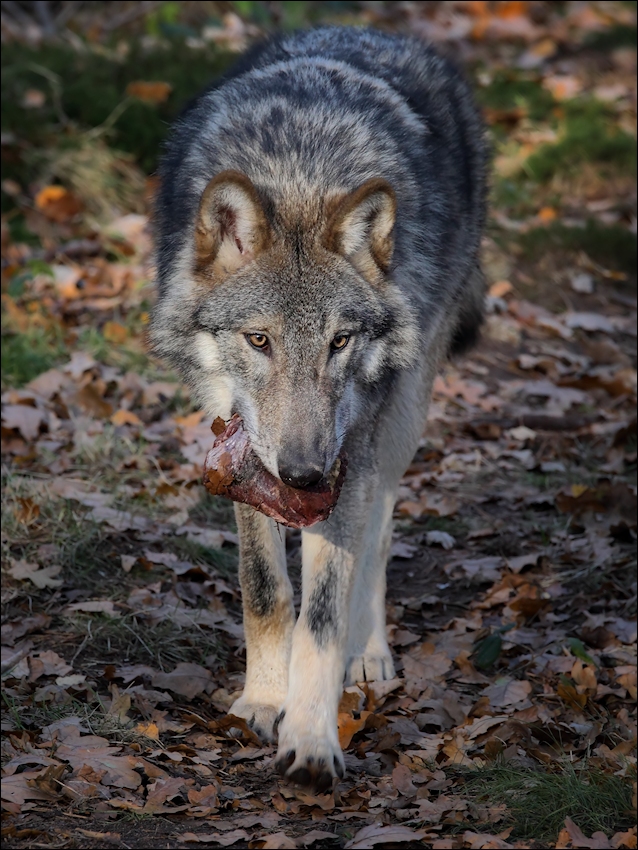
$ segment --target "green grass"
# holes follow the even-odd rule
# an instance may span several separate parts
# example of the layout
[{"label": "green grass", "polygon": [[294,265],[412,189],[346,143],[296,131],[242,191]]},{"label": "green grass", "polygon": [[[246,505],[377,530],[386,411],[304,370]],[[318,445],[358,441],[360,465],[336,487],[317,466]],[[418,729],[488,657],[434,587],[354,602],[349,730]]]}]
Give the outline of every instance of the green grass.
[{"label": "green grass", "polygon": [[565,252],[585,252],[590,258],[606,267],[624,272],[630,275],[635,275],[637,259],[637,237],[627,229],[617,225],[608,226],[594,220],[588,220],[584,227],[569,227],[557,221],[548,226],[532,229],[520,235],[520,243],[527,259],[538,258],[548,251]]},{"label": "green grass", "polygon": [[570,817],[588,837],[598,830],[610,835],[633,825],[634,817],[631,807],[631,783],[618,777],[587,767],[581,769],[568,765],[553,773],[535,772],[508,764],[498,764],[485,768],[472,775],[465,787],[466,795],[476,802],[507,805],[506,825],[513,825],[512,839],[532,839],[549,844],[555,841],[566,817]]},{"label": "green grass", "polygon": [[560,129],[560,139],[557,143],[543,145],[526,160],[525,169],[532,178],[541,182],[547,181],[556,174],[574,173],[583,162],[594,162],[607,164],[629,175],[636,173],[636,138],[618,127],[613,111],[599,101],[583,98],[564,104],[565,116]]},{"label": "green grass", "polygon": [[[2,128],[31,143],[44,147],[60,137],[58,126],[63,119],[81,128],[96,127],[104,123],[125,100],[127,84],[137,81],[171,82],[172,92],[163,104],[151,104],[132,99],[113,124],[111,137],[115,147],[134,155],[141,167],[149,173],[155,168],[158,150],[169,125],[187,101],[218,77],[236,57],[209,44],[204,50],[193,50],[181,39],[175,39],[148,50],[134,42],[124,60],[113,53],[88,50],[80,52],[60,43],[49,43],[33,48],[17,43],[6,45],[2,52]],[[46,95],[46,101],[40,109],[25,109],[22,105],[27,89],[38,89]],[[26,178],[25,168],[18,161],[6,175],[19,180]]]},{"label": "green grass", "polygon": [[516,109],[522,109],[533,120],[542,120],[546,118],[555,104],[554,96],[546,89],[541,86],[538,74],[507,69],[498,71],[487,85],[477,90],[477,97],[481,106],[491,109],[505,112]]},{"label": "green grass", "polygon": [[67,360],[69,353],[60,332],[34,327],[23,333],[3,329],[1,340],[2,378],[2,388],[14,387],[19,388],[33,379],[43,372]]},{"label": "green grass", "polygon": [[[78,648],[82,647],[75,660],[76,669],[86,670],[87,666],[102,670],[106,664],[147,664],[167,673],[181,662],[190,662],[208,666],[224,659],[226,652],[223,640],[217,632],[199,628],[183,628],[168,619],[151,625],[129,614],[118,618],[79,614],[71,618],[64,618],[62,624],[65,632],[78,633]],[[87,635],[90,620],[90,639],[82,646],[80,639]]]},{"label": "green grass", "polygon": [[[638,34],[636,26],[632,26],[624,24],[617,24],[601,31],[589,33],[585,39],[584,46],[590,49],[598,50],[604,52],[610,52],[617,49],[626,47],[635,49]],[[631,2],[624,5],[635,10],[636,2]]]}]

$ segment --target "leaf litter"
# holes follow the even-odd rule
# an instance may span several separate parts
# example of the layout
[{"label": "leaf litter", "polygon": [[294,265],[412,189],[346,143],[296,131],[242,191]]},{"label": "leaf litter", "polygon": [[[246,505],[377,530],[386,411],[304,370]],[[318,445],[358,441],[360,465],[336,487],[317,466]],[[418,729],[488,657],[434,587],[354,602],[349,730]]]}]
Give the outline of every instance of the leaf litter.
[{"label": "leaf litter", "polygon": [[[10,336],[37,331],[64,337],[64,353],[29,379],[2,383],[2,453],[4,486],[2,672],[4,701],[2,802],[8,846],[213,846],[269,848],[430,846],[434,848],[636,847],[636,535],[635,300],[627,272],[604,265],[585,248],[565,251],[560,265],[546,256],[524,257],[519,236],[586,216],[635,230],[635,189],[618,201],[594,175],[585,189],[567,167],[547,184],[532,185],[533,205],[514,209],[504,194],[495,198],[483,259],[489,286],[483,343],[465,359],[449,365],[435,384],[431,415],[420,447],[400,486],[388,582],[388,635],[398,666],[395,680],[347,688],[339,705],[339,735],[349,774],[329,794],[313,795],[279,782],[272,768],[275,751],[228,711],[243,685],[244,659],[233,512],[201,488],[201,466],[211,443],[209,425],[176,380],[143,352],[152,274],[148,219],[139,209],[86,227],[84,203],[74,186],[34,186],[30,224],[52,259],[47,268],[27,241],[3,235],[3,304]],[[556,119],[579,98],[600,97],[624,133],[636,118],[632,58],[616,50],[596,76],[584,61],[590,40],[613,27],[636,25],[627,4],[575,4],[559,16],[550,3],[411,4],[396,14],[416,33],[446,44],[462,42],[486,96],[498,91],[505,104],[485,108],[497,144],[496,188],[525,172],[526,163],[560,142],[556,128],[537,119],[527,94],[510,104],[498,66],[513,65],[551,101]],[[128,95],[156,106],[170,96],[171,84],[139,81],[129,86]],[[258,31],[231,14],[213,37],[240,45]],[[286,541],[299,603],[299,534],[290,531]],[[365,22],[393,26],[381,8],[365,11]],[[553,801],[557,812],[535,814],[534,795]],[[24,94],[23,109],[39,109],[42,91]],[[597,808],[590,788],[607,802]]]}]

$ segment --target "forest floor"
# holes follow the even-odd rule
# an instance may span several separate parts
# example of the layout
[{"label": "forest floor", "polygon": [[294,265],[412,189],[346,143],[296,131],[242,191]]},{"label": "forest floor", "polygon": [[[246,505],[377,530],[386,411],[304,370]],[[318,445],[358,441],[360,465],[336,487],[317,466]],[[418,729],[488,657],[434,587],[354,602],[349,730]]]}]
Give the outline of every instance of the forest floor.
[{"label": "forest floor", "polygon": [[[211,426],[177,378],[147,352],[144,340],[153,298],[149,204],[158,145],[178,107],[271,21],[270,4],[244,3],[212,23],[188,18],[188,8],[231,4],[162,4],[115,38],[81,16],[74,32],[35,45],[15,37],[3,45],[2,138],[2,683],[3,841],[11,848],[179,848],[186,846],[272,848],[636,848],[636,17],[632,3],[284,4],[280,7],[329,7],[331,21],[362,22],[429,38],[462,58],[475,82],[495,149],[490,218],[482,252],[489,290],[482,342],[438,377],[426,432],[401,487],[388,579],[388,633],[398,678],[346,689],[340,706],[339,731],[349,773],[330,793],[316,796],[284,784],[273,770],[274,751],[249,730],[233,733],[226,712],[242,688],[245,665],[234,517],[230,503],[207,494],[201,483],[203,457],[212,444]],[[299,532],[287,533],[290,570],[299,603]]]}]

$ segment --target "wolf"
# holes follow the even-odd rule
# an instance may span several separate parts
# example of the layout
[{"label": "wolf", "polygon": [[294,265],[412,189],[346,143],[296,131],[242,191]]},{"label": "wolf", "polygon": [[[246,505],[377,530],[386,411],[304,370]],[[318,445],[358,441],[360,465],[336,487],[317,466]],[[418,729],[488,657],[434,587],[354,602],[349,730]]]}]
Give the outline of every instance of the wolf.
[{"label": "wolf", "polygon": [[247,663],[245,688],[230,710],[266,741],[278,740],[277,767],[288,780],[323,791],[345,772],[337,731],[337,710],[344,683],[392,679],[394,666],[385,631],[385,574],[398,486],[422,435],[434,377],[443,359],[473,342],[481,319],[483,288],[478,251],[485,215],[487,153],[484,128],[468,84],[452,64],[417,39],[357,28],[323,27],[258,43],[223,79],[194,101],[171,131],[161,162],[157,214],[158,297],[150,332],[155,351],[179,369],[208,414],[226,419],[237,412],[264,467],[285,483],[301,490],[322,481],[341,452],[348,456],[348,474],[333,515],[302,532],[302,603],[296,619],[285,557],[285,535],[276,522],[244,504],[236,505]]}]

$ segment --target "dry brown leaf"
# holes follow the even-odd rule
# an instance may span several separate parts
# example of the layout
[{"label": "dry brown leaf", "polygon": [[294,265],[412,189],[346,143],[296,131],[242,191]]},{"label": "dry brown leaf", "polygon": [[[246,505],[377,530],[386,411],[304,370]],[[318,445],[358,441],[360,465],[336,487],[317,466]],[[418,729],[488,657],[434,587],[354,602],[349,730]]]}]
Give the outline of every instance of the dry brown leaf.
[{"label": "dry brown leaf", "polygon": [[185,843],[211,843],[226,847],[241,842],[246,847],[252,836],[243,829],[236,829],[229,832],[223,833],[198,833],[186,832],[181,835],[178,840]]},{"label": "dry brown leaf", "polygon": [[118,409],[111,417],[111,422],[117,427],[124,425],[128,425],[139,426],[143,425],[142,421],[136,414],[129,410],[123,409]]},{"label": "dry brown leaf", "polygon": [[188,662],[181,662],[169,673],[160,672],[154,675],[152,682],[155,687],[165,688],[186,697],[191,699],[205,691],[212,679],[212,675],[210,671],[200,665]]},{"label": "dry brown leaf", "polygon": [[327,832],[323,830],[312,830],[312,831],[301,836],[297,839],[301,847],[306,848],[311,847],[315,842],[320,841],[329,840],[334,842],[335,834],[331,832]]},{"label": "dry brown leaf", "polygon": [[129,335],[128,329],[123,325],[121,323],[110,320],[103,325],[102,333],[105,340],[115,344],[120,345],[128,339]]},{"label": "dry brown leaf", "polygon": [[80,199],[61,185],[49,185],[40,190],[36,195],[34,201],[37,209],[53,222],[64,223],[76,217],[83,209],[84,205]]},{"label": "dry brown leaf", "polygon": [[470,850],[513,850],[517,846],[507,842],[505,839],[511,832],[513,828],[510,828],[500,835],[492,835],[488,833],[477,833],[470,831],[463,832],[463,837],[464,847],[470,848]]},{"label": "dry brown leaf", "polygon": [[122,569],[127,573],[131,572],[132,568],[138,560],[138,556],[133,556],[121,554],[120,558]]},{"label": "dry brown leaf", "polygon": [[614,846],[604,833],[600,832],[595,832],[591,838],[587,838],[579,827],[568,817],[565,818],[565,829],[569,836],[571,843],[571,847],[578,848],[591,848],[591,850],[613,850]]},{"label": "dry brown leaf", "polygon": [[35,441],[39,435],[42,426],[47,423],[48,417],[45,411],[35,407],[25,404],[6,404],[2,406],[1,417],[4,428],[11,430],[14,429],[18,431],[26,441]]},{"label": "dry brown leaf", "polygon": [[65,610],[66,613],[78,612],[95,613],[104,613],[111,617],[119,617],[120,613],[115,608],[113,601],[109,600],[87,600],[87,601],[70,604]]},{"label": "dry brown leaf", "polygon": [[426,835],[425,830],[419,830],[411,829],[405,826],[397,825],[371,824],[358,831],[352,839],[345,844],[345,850],[366,850],[379,844],[416,842],[424,839]]},{"label": "dry brown leaf", "polygon": [[93,384],[88,384],[75,394],[74,401],[89,414],[99,419],[104,419],[108,418],[112,415],[113,409],[112,404],[104,400]]},{"label": "dry brown leaf", "polygon": [[19,805],[23,804],[28,800],[51,801],[51,796],[35,786],[27,784],[45,773],[46,769],[38,771],[25,771],[21,773],[3,777],[0,787],[0,795],[2,799]]},{"label": "dry brown leaf", "polygon": [[343,751],[348,748],[353,736],[365,727],[365,719],[362,717],[355,719],[350,713],[338,713],[338,732],[340,745]]},{"label": "dry brown leaf", "polygon": [[527,681],[518,680],[506,678],[500,678],[492,685],[483,691],[483,695],[489,698],[490,705],[494,707],[503,707],[516,704],[525,700],[528,698],[532,690],[531,684]]},{"label": "dry brown leaf", "polygon": [[32,616],[23,618],[19,620],[8,622],[2,625],[1,630],[2,643],[13,646],[18,639],[29,633],[46,629],[50,624],[51,620],[51,616],[41,613],[37,613]]},{"label": "dry brown leaf", "polygon": [[635,850],[638,846],[637,827],[633,827],[626,832],[619,832],[613,835],[611,841],[613,847],[619,850]]},{"label": "dry brown leaf", "polygon": [[143,81],[135,81],[128,84],[126,90],[127,95],[152,104],[159,104],[165,102],[171,94],[173,87],[170,83],[166,82],[156,81],[149,82]]},{"label": "dry brown leaf", "polygon": [[254,842],[254,846],[263,850],[295,850],[299,846],[296,840],[288,836],[283,831],[265,836]]},{"label": "dry brown leaf", "polygon": [[148,795],[142,811],[146,814],[163,814],[174,813],[186,810],[189,805],[181,805],[170,807],[165,806],[166,801],[181,795],[186,798],[186,791],[184,790],[194,783],[194,779],[185,779],[181,777],[171,777],[164,779],[159,779],[152,783],[148,787]]},{"label": "dry brown leaf", "polygon": [[55,577],[61,572],[62,566],[55,565],[41,569],[38,564],[20,560],[12,563],[8,570],[9,574],[14,578],[18,580],[29,580],[37,587],[41,589],[49,587],[58,587],[63,584],[63,580]]}]

